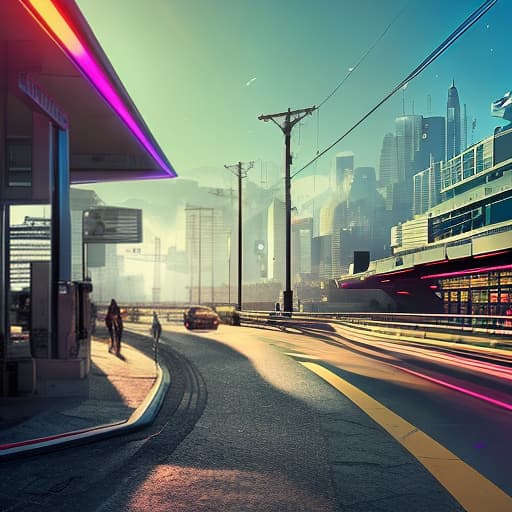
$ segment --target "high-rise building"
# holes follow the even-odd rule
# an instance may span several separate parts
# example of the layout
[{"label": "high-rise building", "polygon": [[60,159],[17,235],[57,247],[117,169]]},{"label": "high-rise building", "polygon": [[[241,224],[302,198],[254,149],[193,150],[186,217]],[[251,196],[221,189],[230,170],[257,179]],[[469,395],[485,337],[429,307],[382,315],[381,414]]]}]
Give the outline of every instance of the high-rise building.
[{"label": "high-rise building", "polygon": [[353,202],[372,197],[376,192],[376,180],[375,169],[372,167],[357,167],[354,172],[354,179],[349,196],[349,202]]},{"label": "high-rise building", "polygon": [[[354,154],[351,152],[341,152],[336,155],[335,162],[335,168],[334,185],[335,189],[346,189],[351,186],[350,185],[354,168]],[[344,191],[348,193],[348,190]]]},{"label": "high-rise building", "polygon": [[398,170],[397,147],[395,135],[391,133],[387,133],[383,139],[380,153],[379,168],[379,183],[381,187],[385,187],[399,181],[398,176]]},{"label": "high-rise building", "polygon": [[435,116],[423,118],[420,151],[421,155],[417,161],[416,171],[419,171],[428,167],[431,161],[438,162],[444,160],[446,147],[446,133],[445,118],[442,116]]},{"label": "high-rise building", "polygon": [[431,165],[427,168],[414,176],[413,210],[413,214],[416,215],[422,214],[437,205],[441,200],[440,190],[441,188],[441,168],[442,162],[437,162],[432,159]]},{"label": "high-rise building", "polygon": [[306,218],[296,218],[292,219],[292,274],[296,282],[299,280],[301,275],[311,274],[311,245],[313,225],[313,220],[310,216]]},{"label": "high-rise building", "polygon": [[396,118],[395,121],[397,152],[398,174],[398,182],[395,184],[393,192],[393,210],[397,218],[409,218],[412,210],[412,179],[417,170],[421,170],[422,166],[416,167],[421,146],[421,139],[423,131],[423,117],[420,115],[408,115]]},{"label": "high-rise building", "polygon": [[417,154],[420,150],[421,140],[423,125],[423,117],[420,115],[408,115],[396,118],[395,121],[397,152],[398,170],[398,181],[401,182],[412,180],[415,162],[417,158]]},{"label": "high-rise building", "polygon": [[268,252],[267,250],[268,263],[267,267],[268,271],[268,279],[284,284],[285,278],[285,203],[274,198],[268,209],[268,221],[267,228]]},{"label": "high-rise building", "polygon": [[454,80],[448,91],[446,126],[446,148],[445,161],[449,160],[460,153],[461,139],[461,127],[460,104],[457,88],[455,87]]}]

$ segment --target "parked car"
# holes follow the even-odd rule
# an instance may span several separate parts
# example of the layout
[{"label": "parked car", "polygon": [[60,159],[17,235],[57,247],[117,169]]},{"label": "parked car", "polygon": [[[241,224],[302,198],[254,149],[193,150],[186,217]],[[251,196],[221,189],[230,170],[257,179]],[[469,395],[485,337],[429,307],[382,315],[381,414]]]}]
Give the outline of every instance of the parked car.
[{"label": "parked car", "polygon": [[220,319],[217,313],[209,307],[205,306],[193,306],[184,312],[184,326],[188,329],[217,329],[220,323]]}]

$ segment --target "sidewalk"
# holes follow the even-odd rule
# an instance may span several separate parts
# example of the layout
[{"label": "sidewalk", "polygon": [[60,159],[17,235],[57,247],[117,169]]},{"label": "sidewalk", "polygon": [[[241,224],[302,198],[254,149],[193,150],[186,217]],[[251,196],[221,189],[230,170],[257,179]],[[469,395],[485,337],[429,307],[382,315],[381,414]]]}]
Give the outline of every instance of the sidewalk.
[{"label": "sidewalk", "polygon": [[0,398],[0,457],[43,448],[98,435],[112,434],[114,430],[124,429],[140,419],[141,415],[152,403],[162,387],[162,373],[155,365],[154,361],[139,351],[124,343],[119,357],[109,353],[107,341],[103,339],[93,338],[91,343],[92,361],[89,377],[89,397],[67,397],[63,398],[30,396]]}]

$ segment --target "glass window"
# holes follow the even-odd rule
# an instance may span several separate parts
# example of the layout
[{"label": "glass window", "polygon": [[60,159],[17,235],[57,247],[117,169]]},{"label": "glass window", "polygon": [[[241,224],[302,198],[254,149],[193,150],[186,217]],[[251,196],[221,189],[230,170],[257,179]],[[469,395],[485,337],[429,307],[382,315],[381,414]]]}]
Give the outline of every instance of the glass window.
[{"label": "glass window", "polygon": [[491,168],[493,165],[493,139],[491,138],[492,139],[487,139],[483,144],[483,169],[485,170]]},{"label": "glass window", "polygon": [[483,144],[479,144],[476,148],[476,157],[475,155],[476,171],[477,173],[482,172],[484,169],[484,151]]},{"label": "glass window", "polygon": [[13,138],[11,137],[6,140],[7,173],[8,187],[30,187],[32,183],[32,146],[31,139],[27,137],[25,138],[21,137]]},{"label": "glass window", "polygon": [[474,175],[475,171],[474,165],[474,151],[472,150],[465,153],[464,152],[463,159],[463,178],[466,179]]},{"label": "glass window", "polygon": [[[43,357],[48,355],[50,312],[50,289],[51,231],[50,215],[51,209],[49,205],[30,206],[26,205],[16,205],[9,208],[10,223],[9,228],[9,338],[8,353],[13,349],[17,355],[30,356],[31,350]],[[33,314],[34,307],[38,310]]]}]

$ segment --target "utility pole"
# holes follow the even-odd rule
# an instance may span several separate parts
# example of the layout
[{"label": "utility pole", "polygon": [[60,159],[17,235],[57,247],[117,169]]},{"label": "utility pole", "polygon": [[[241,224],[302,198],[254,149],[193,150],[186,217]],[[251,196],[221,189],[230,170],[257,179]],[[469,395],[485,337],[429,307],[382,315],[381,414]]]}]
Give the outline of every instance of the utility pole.
[{"label": "utility pole", "polygon": [[[188,226],[189,220],[187,220],[187,238],[191,253],[191,262],[193,262],[193,255],[195,252],[196,216],[197,214],[198,226],[197,248],[198,262],[198,289],[197,294],[198,300],[198,304],[201,304],[202,272],[203,274],[202,263],[203,259],[202,250],[202,232],[203,228],[202,223],[204,210],[210,212],[210,219],[211,223],[210,230],[211,242],[210,247],[212,252],[211,256],[211,295],[213,303],[214,273],[214,208],[206,207],[194,206],[187,204],[185,208],[186,215],[192,224],[191,234],[188,233]],[[190,287],[191,291],[193,282],[192,275],[194,270],[191,264],[191,276]],[[190,302],[192,295],[190,291]]]},{"label": "utility pole", "polygon": [[[287,312],[292,312],[293,308],[293,292],[291,288],[291,184],[290,169],[292,161],[290,148],[291,140],[291,132],[294,126],[303,119],[306,115],[310,115],[318,107],[314,106],[308,108],[291,111],[290,108],[285,112],[274,114],[262,115],[257,118],[266,122],[270,120],[274,122],[282,131],[285,136],[285,216],[286,230],[285,245],[286,243],[285,256],[286,271],[285,280],[285,289],[283,293],[283,310]],[[284,118],[283,124],[277,123],[276,118]]]},{"label": "utility pole", "polygon": [[238,179],[238,295],[237,308],[240,312],[242,309],[242,179],[246,177],[248,170],[252,168],[254,164],[254,161],[243,163],[239,161],[237,164],[229,165],[225,165],[224,167],[232,172]]}]

